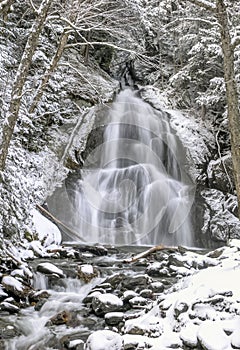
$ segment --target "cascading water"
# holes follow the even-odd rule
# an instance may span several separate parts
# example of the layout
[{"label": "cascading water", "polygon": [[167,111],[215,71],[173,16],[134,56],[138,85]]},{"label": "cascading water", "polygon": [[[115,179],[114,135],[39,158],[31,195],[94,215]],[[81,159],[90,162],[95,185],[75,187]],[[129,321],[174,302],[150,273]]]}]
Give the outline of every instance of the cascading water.
[{"label": "cascading water", "polygon": [[154,244],[185,245],[190,246],[194,244],[192,236],[189,214],[193,199],[190,193],[189,179],[184,172],[180,160],[183,156],[183,151],[178,139],[170,127],[167,113],[154,110],[150,105],[141,100],[133,90],[127,89],[119,94],[109,111],[107,126],[105,130],[103,143],[99,146],[87,157],[76,187],[75,200],[75,213],[71,226],[81,234],[88,243],[131,244],[150,245]]}]

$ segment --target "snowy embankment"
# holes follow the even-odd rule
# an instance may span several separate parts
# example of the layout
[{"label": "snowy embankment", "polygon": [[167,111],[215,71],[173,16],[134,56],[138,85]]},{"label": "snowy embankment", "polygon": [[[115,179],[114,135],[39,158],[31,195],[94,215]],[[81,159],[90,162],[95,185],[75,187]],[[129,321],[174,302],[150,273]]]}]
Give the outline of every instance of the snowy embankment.
[{"label": "snowy embankment", "polygon": [[[44,292],[45,299],[46,291],[35,292],[26,285],[26,278],[31,279],[33,274],[25,259],[29,257],[38,256],[43,257],[48,261],[38,265],[37,270],[47,275],[52,274],[59,279],[66,279],[69,271],[60,269],[55,266],[62,251],[67,250],[62,256],[68,256],[68,267],[72,257],[74,262],[87,260],[76,273],[82,281],[81,290],[86,285],[90,291],[84,300],[82,307],[89,311],[88,316],[90,324],[96,319],[96,327],[92,326],[88,331],[89,336],[87,340],[71,326],[56,332],[63,337],[66,331],[71,337],[71,349],[77,349],[81,345],[81,349],[90,350],[116,350],[139,349],[164,350],[176,348],[181,349],[227,350],[240,349],[240,240],[230,240],[228,245],[203,254],[199,251],[192,251],[184,248],[180,248],[176,250],[168,249],[146,256],[131,264],[124,257],[123,253],[119,253],[121,260],[105,248],[107,256],[98,258],[103,247],[96,247],[96,256],[83,253],[80,260],[79,252],[70,247],[60,246],[61,235],[57,228],[39,213],[33,215],[37,234],[36,241],[30,243],[20,250],[13,249],[11,253],[14,260],[18,262],[18,268],[2,278],[1,294],[3,299],[1,306],[13,313],[19,312],[19,308],[8,297],[9,292],[14,293],[19,297],[24,299],[28,294],[34,293],[38,295]],[[115,272],[109,275],[104,270],[109,263]],[[101,274],[100,284],[96,286],[96,281],[91,286],[91,279],[94,279]],[[58,319],[60,314],[56,311],[56,315],[50,319]],[[53,305],[50,301],[44,305]]]},{"label": "snowy embankment", "polygon": [[87,350],[137,349],[166,350],[170,348],[186,349],[190,348],[212,350],[227,350],[240,348],[240,284],[240,241],[232,240],[228,247],[223,247],[204,256],[190,252],[186,252],[181,256],[176,253],[174,257],[177,266],[170,266],[177,274],[179,281],[169,289],[159,295],[156,301],[144,308],[144,310],[134,317],[126,320],[121,332],[121,337],[105,330],[93,333],[89,338],[86,346]]}]

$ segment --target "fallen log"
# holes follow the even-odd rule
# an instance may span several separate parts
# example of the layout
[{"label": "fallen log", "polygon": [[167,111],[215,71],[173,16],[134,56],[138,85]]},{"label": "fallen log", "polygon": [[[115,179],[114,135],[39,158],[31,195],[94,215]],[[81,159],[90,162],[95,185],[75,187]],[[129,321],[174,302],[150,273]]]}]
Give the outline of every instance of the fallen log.
[{"label": "fallen log", "polygon": [[81,241],[86,243],[86,240],[83,239],[79,233],[73,230],[69,227],[54,216],[46,209],[41,206],[37,204],[36,206],[38,210],[39,210],[41,214],[52,220],[56,224],[61,226],[70,233],[77,237],[77,238],[81,240]]},{"label": "fallen log", "polygon": [[171,247],[162,245],[158,245],[153,247],[152,247],[149,249],[134,256],[130,258],[124,260],[125,263],[130,263],[138,261],[139,259],[147,257],[149,255],[158,251],[164,250],[177,251],[178,251],[178,247]]}]

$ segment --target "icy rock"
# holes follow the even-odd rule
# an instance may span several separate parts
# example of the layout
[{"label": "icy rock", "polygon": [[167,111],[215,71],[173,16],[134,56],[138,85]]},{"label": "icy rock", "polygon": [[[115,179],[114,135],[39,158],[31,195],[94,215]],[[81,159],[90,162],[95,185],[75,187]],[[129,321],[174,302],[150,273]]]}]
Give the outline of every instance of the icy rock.
[{"label": "icy rock", "polygon": [[77,340],[73,340],[69,341],[68,347],[69,349],[78,350],[83,350],[84,348],[84,344],[83,340],[79,339],[75,339]]},{"label": "icy rock", "polygon": [[110,312],[106,314],[105,315],[105,322],[109,325],[118,325],[122,320],[123,322],[124,317],[124,313],[120,312]]},{"label": "icy rock", "polygon": [[197,346],[198,341],[197,337],[197,333],[199,328],[200,327],[191,323],[189,323],[185,326],[187,327],[182,328],[180,335],[180,338],[187,347],[193,348]]},{"label": "icy rock", "polygon": [[78,271],[77,272],[79,279],[84,281],[86,283],[90,282],[93,278],[97,277],[99,273],[98,272],[96,268],[89,264],[83,264],[78,267]]},{"label": "icy rock", "polygon": [[240,349],[240,334],[239,329],[236,329],[231,336],[231,343],[233,348],[236,349]]},{"label": "icy rock", "polygon": [[204,321],[200,326],[197,335],[199,342],[203,348],[205,350],[225,350],[229,348],[230,344],[230,339],[219,325],[215,322],[209,321]]},{"label": "icy rock", "polygon": [[37,271],[41,272],[45,274],[54,274],[58,276],[59,277],[64,277],[64,274],[62,270],[57,267],[54,264],[46,262],[44,263],[42,263],[38,264],[37,269]]},{"label": "icy rock", "polygon": [[86,344],[85,350],[122,350],[124,349],[123,344],[123,340],[121,336],[119,334],[109,330],[100,330],[91,334],[88,338]]},{"label": "icy rock", "polygon": [[96,315],[101,316],[109,312],[120,311],[121,311],[123,305],[123,301],[115,295],[110,293],[105,293],[107,294],[100,294],[94,297],[92,301],[92,306],[93,310]]}]

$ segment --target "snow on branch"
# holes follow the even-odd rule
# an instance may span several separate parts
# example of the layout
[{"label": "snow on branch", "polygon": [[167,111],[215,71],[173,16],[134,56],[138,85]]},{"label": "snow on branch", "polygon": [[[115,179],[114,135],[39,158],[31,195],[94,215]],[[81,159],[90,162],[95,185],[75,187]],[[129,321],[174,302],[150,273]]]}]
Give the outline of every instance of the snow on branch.
[{"label": "snow on branch", "polygon": [[211,2],[204,0],[187,0],[190,2],[194,4],[212,12],[214,12],[216,9],[215,5]]}]

